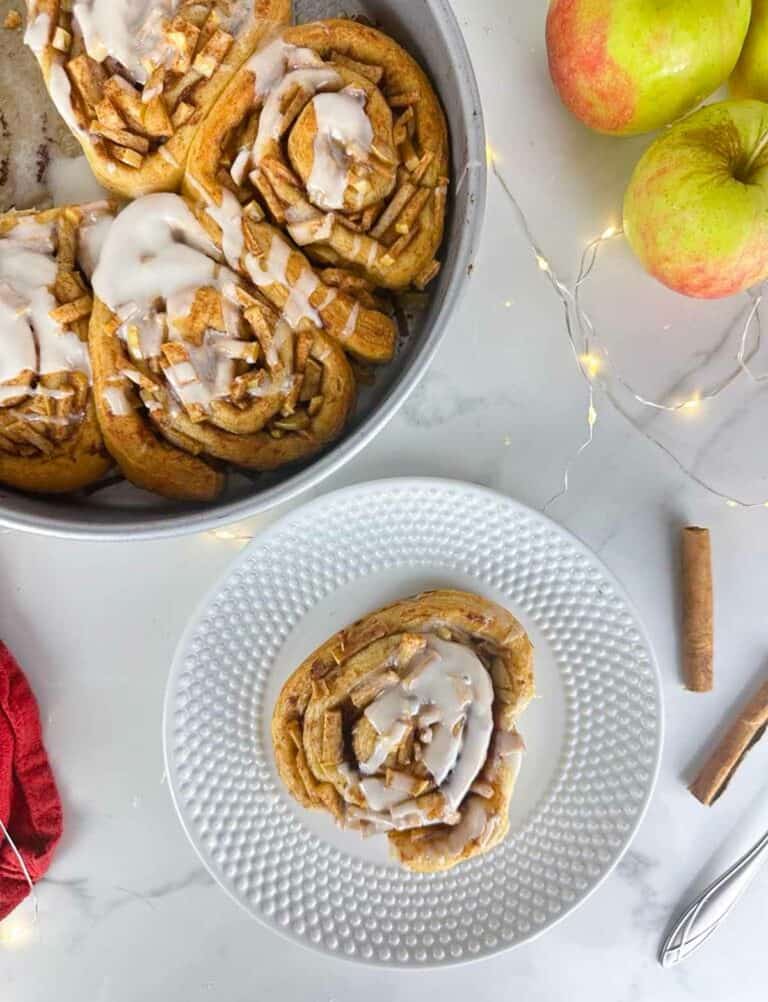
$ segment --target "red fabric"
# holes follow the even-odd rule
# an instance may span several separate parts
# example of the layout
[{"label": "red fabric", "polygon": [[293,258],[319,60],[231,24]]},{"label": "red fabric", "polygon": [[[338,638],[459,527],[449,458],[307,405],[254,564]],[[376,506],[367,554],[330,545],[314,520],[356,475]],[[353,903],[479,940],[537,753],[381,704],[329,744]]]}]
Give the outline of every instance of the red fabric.
[{"label": "red fabric", "polygon": [[[43,744],[38,709],[34,696],[20,667],[4,644],[0,641],[0,817],[19,851],[34,883],[41,878],[48,868],[55,848],[62,833],[62,809],[59,796]],[[29,893],[29,886],[16,855],[0,828],[0,921]]]}]

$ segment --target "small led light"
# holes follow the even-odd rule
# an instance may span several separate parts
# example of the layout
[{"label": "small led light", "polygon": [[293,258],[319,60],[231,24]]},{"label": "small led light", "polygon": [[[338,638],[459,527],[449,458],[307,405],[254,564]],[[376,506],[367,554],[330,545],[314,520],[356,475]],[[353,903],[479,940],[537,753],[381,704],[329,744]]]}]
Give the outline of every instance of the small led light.
[{"label": "small led light", "polygon": [[214,538],[222,540],[230,540],[238,538],[232,530],[224,529],[215,529],[217,530],[212,530],[211,534]]},{"label": "small led light", "polygon": [[[565,311],[565,328],[582,376],[590,386],[590,401],[587,416],[589,434],[566,467],[560,491],[546,502],[544,511],[569,492],[569,473],[574,462],[593,441],[593,430],[598,416],[593,404],[594,381],[598,372],[605,372],[606,389],[611,396],[609,375],[615,368],[604,349],[594,356],[589,350],[579,353],[591,343],[598,344],[597,333],[580,300],[580,290],[593,271],[598,258],[601,243],[624,234],[623,223],[609,224],[599,237],[593,238],[583,249],[578,276],[571,287],[561,280],[556,270],[544,256],[533,235],[529,221],[498,165],[495,153],[488,143],[487,150],[489,162],[517,218],[520,231],[540,270],[546,274]],[[761,293],[753,297],[753,303],[742,332],[741,347],[737,356],[739,367],[732,376],[713,390],[698,391],[689,399],[670,403],[648,399],[633,389],[630,383],[618,376],[621,387],[642,407],[680,416],[697,413],[704,403],[715,400],[740,372],[745,371],[756,384],[768,381],[768,373],[757,377],[749,368],[745,344],[764,297]],[[641,434],[678,463],[685,474],[711,495],[715,495],[733,508],[753,509],[760,507],[768,508],[768,500],[749,503],[733,499],[727,499],[682,462],[663,442],[631,420]],[[670,323],[663,327],[665,333],[673,328]]]},{"label": "small led light", "polygon": [[250,540],[251,536],[236,529],[221,528],[221,529],[210,530],[209,535],[218,540],[227,541],[246,541]]},{"label": "small led light", "polygon": [[694,397],[685,402],[684,407],[687,410],[695,410],[701,405],[701,401],[700,397]]},{"label": "small led light", "polygon": [[11,949],[18,949],[24,947],[32,940],[34,933],[34,924],[32,918],[13,913],[0,923],[0,946]]},{"label": "small led light", "polygon": [[486,154],[487,162],[490,166],[497,158],[496,152],[493,148],[490,143],[486,143]]},{"label": "small led light", "polygon": [[586,353],[579,356],[579,361],[590,379],[594,379],[599,372],[602,366],[602,359],[598,356],[592,353]]}]

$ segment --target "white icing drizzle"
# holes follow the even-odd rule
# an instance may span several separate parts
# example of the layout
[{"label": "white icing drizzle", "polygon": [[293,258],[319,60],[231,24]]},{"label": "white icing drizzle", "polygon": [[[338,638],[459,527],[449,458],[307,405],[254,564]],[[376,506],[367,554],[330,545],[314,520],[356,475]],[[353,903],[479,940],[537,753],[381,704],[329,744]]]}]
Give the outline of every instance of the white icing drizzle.
[{"label": "white icing drizzle", "polygon": [[[370,757],[365,761],[360,763],[360,770],[363,775],[373,775],[379,770],[391,752],[395,750],[403,739],[408,729],[408,724],[402,719],[393,719],[388,724],[386,731],[377,729],[380,736]],[[403,711],[404,715],[408,715],[407,706],[403,707],[398,701],[397,709]]]},{"label": "white icing drizzle", "polygon": [[106,386],[102,392],[102,396],[111,414],[115,416],[128,416],[133,412],[124,390],[118,386]]},{"label": "white icing drizzle", "polygon": [[318,94],[312,101],[316,122],[316,130],[312,171],[307,183],[307,190],[311,201],[321,209],[330,210],[343,208],[349,179],[349,161],[364,159],[370,151],[373,141],[373,128],[365,110],[366,94],[358,89],[347,89],[341,92]]},{"label": "white icing drizzle", "polygon": [[74,333],[63,328],[51,318],[50,313],[58,305],[49,287],[56,281],[57,267],[55,256],[55,223],[39,223],[32,217],[23,217],[14,228],[0,238],[0,383],[16,379],[24,373],[39,375],[76,371],[90,373],[87,347]]},{"label": "white icing drizzle", "polygon": [[284,113],[283,106],[285,95],[299,88],[310,96],[324,90],[340,90],[344,82],[336,71],[327,67],[319,56],[310,49],[293,46],[278,38],[253,55],[245,65],[254,75],[254,96],[257,103],[263,105],[259,121],[259,127],[250,156],[250,166],[258,166],[271,141],[278,139],[282,133]]},{"label": "white icing drizzle", "polygon": [[361,308],[359,303],[355,303],[350,311],[344,327],[340,334],[340,340],[344,341],[353,336],[356,330],[360,311]]},{"label": "white icing drizzle", "polygon": [[221,193],[221,205],[217,206],[212,203],[208,204],[206,210],[209,216],[220,226],[222,233],[222,247],[225,259],[232,268],[239,269],[244,243],[244,239],[242,227],[242,208],[239,201],[232,192],[222,186]]},{"label": "white icing drizzle", "polygon": [[[222,188],[222,203],[218,207],[202,186],[190,174],[190,181],[206,207],[206,211],[222,229],[222,242],[225,258],[232,267],[243,265],[251,280],[260,289],[276,284],[284,286],[288,291],[288,297],[281,317],[295,330],[305,318],[322,330],[324,325],[318,309],[311,305],[310,298],[321,284],[319,279],[311,268],[304,266],[298,281],[292,286],[286,273],[292,250],[291,245],[274,230],[266,261],[249,252],[241,262],[244,248],[244,236],[242,230],[242,207],[232,193]],[[337,289],[329,289],[319,309],[325,309],[338,295]]]},{"label": "white icing drizzle", "polygon": [[78,263],[84,274],[91,279],[99,260],[104,242],[108,232],[114,220],[112,214],[107,212],[99,213],[94,212],[91,218],[82,224],[78,232]]},{"label": "white icing drizzle", "polygon": [[16,384],[17,385],[0,385],[0,402],[19,397],[36,397],[60,400],[71,397],[75,392],[70,389],[57,389],[45,387],[41,385],[33,387]]},{"label": "white icing drizzle", "polygon": [[70,81],[63,64],[57,60],[51,62],[48,86],[50,95],[57,110],[71,130],[78,136],[82,138],[86,135],[79,122],[72,103]]},{"label": "white icing drizzle", "polygon": [[248,146],[240,149],[234,161],[230,170],[230,174],[234,181],[238,186],[242,185],[249,167],[250,162],[251,152]]},{"label": "white icing drizzle", "polygon": [[491,836],[498,821],[489,810],[482,797],[470,796],[457,824],[445,830],[439,839],[428,840],[423,848],[426,854],[436,858],[455,857],[470,843],[478,839],[483,843]]},{"label": "white icing drizzle", "polygon": [[383,780],[373,777],[361,781],[359,785],[371,810],[378,812],[387,811],[403,802],[403,791],[394,786],[387,786]]},{"label": "white icing drizzle", "polygon": [[[217,261],[218,250],[183,200],[175,194],[152,194],[134,201],[117,218],[106,234],[100,260],[93,277],[94,292],[121,318],[120,336],[127,340],[132,327],[137,332],[140,355],[145,359],[157,357],[165,340],[181,341],[182,337],[173,324],[189,315],[197,290],[211,286],[221,292],[224,302],[224,315],[228,330],[236,327],[237,310],[234,304],[238,276]],[[207,409],[213,399],[229,394],[234,374],[232,345],[227,334],[209,328],[199,346],[183,341],[189,360],[165,367],[164,374],[176,397],[185,405],[199,405]],[[165,312],[156,304],[165,301]]]},{"label": "white icing drizzle", "polygon": [[24,42],[32,51],[36,55],[40,55],[44,50],[49,41],[51,24],[49,13],[40,13],[33,16],[31,10],[28,23],[24,36]]},{"label": "white icing drizzle", "polygon": [[470,842],[478,841],[482,847],[492,838],[499,822],[492,805],[488,803],[494,792],[491,784],[502,762],[509,770],[511,782],[515,782],[521,765],[524,743],[519,733],[497,730],[492,741],[486,765],[479,779],[470,786],[470,794],[465,801],[457,824],[442,831],[423,843],[422,850],[427,856],[438,860],[457,857]]},{"label": "white icing drizzle", "polygon": [[[158,146],[158,152],[172,167],[177,168],[181,166],[178,160],[169,149],[164,145]],[[142,97],[149,93],[151,94],[147,97],[147,101],[151,100],[152,93],[144,91]],[[156,88],[152,90],[158,89]]]},{"label": "white icing drizzle", "polygon": [[27,387],[18,385],[14,386],[8,386],[0,385],[0,406],[7,400],[17,400],[21,398],[26,398],[29,394]]},{"label": "white icing drizzle", "polygon": [[147,66],[163,65],[174,52],[164,33],[164,28],[179,6],[179,0],[74,0],[73,17],[81,31],[86,50],[91,57],[100,63],[110,56],[123,66],[136,82],[144,83],[148,76]]},{"label": "white icing drizzle", "polygon": [[287,228],[289,233],[296,244],[302,246],[327,240],[331,237],[335,218],[334,213],[328,213],[321,217],[322,222],[318,221],[317,214],[310,219],[296,223],[289,224]]},{"label": "white icing drizzle", "polygon": [[100,260],[93,276],[94,291],[111,309],[123,317],[127,308],[146,308],[159,298],[168,299],[175,294],[215,284],[219,266],[216,260],[218,250],[184,201],[175,194],[160,193],[142,197],[129,204],[118,216],[106,234]]},{"label": "white icing drizzle", "polygon": [[[485,765],[493,731],[493,687],[488,671],[469,647],[428,635],[426,651],[415,658],[410,670],[400,683],[384,691],[368,705],[363,714],[378,735],[370,758],[358,764],[361,776],[360,786],[369,809],[365,818],[352,810],[349,815],[355,821],[370,821],[371,811],[386,826],[398,829],[442,823],[456,824],[459,820],[458,810]],[[407,783],[392,782],[388,786],[376,775],[413,725],[430,734],[430,740],[423,741],[422,760],[445,801],[445,809],[440,816],[427,817],[413,798]]]},{"label": "white icing drizzle", "polygon": [[27,249],[52,256],[56,249],[56,228],[53,222],[43,223],[33,215],[19,217],[13,229],[5,234],[5,238]]},{"label": "white icing drizzle", "polygon": [[[81,35],[88,55],[100,64],[110,57],[121,65],[135,83],[145,84],[153,68],[169,65],[178,51],[168,36],[167,30],[180,5],[180,0],[75,0],[72,8],[74,29]],[[50,90],[57,108],[74,131],[82,133],[73,113],[68,79],[58,57],[51,67]],[[24,40],[36,54],[42,52],[50,38],[50,20],[45,13],[33,17],[34,5],[30,5],[30,21]],[[246,19],[253,17],[253,0],[239,0],[232,7],[228,16],[221,19],[220,26],[231,33],[236,33]],[[147,102],[161,89],[153,88],[141,97]],[[177,163],[171,154],[163,154],[177,167]]]},{"label": "white icing drizzle", "polygon": [[323,324],[318,312],[311,304],[310,298],[320,285],[319,279],[309,267],[304,267],[297,281],[292,284],[288,279],[287,270],[292,248],[279,234],[274,232],[266,260],[251,254],[246,255],[245,266],[252,281],[257,287],[262,288],[277,284],[284,286],[288,291],[288,298],[283,309],[283,317],[290,327],[295,330],[304,318],[322,329]]}]

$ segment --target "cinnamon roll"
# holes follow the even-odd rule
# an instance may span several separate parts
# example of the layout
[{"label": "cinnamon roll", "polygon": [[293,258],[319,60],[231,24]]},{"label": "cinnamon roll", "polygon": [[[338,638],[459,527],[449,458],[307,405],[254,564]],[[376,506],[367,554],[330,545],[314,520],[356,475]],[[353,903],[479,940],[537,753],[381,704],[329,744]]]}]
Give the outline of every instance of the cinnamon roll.
[{"label": "cinnamon roll", "polygon": [[[183,199],[174,194],[154,194],[134,201],[118,216],[107,237],[93,281],[95,299],[90,334],[97,411],[105,442],[128,480],[169,498],[202,501],[216,497],[224,486],[224,464],[263,472],[310,457],[340,435],[355,402],[355,381],[345,350],[357,344],[356,324],[350,323],[348,339],[339,338],[321,322],[325,312],[310,305],[317,281],[307,263],[294,263],[300,274],[291,286],[294,264],[290,250],[267,253],[266,270],[251,283],[225,264],[206,227]],[[365,311],[347,295],[335,297],[336,306],[360,317]]]},{"label": "cinnamon roll", "polygon": [[25,38],[40,63],[49,93],[62,117],[80,142],[100,183],[124,197],[178,188],[190,145],[201,121],[230,78],[265,35],[290,23],[291,0],[43,0],[27,0],[28,24]]},{"label": "cinnamon roll", "polygon": [[520,623],[508,611],[474,594],[447,590],[422,594],[375,612],[332,637],[299,666],[283,687],[272,718],[272,737],[279,774],[294,798],[305,807],[328,810],[342,826],[368,834],[387,833],[393,854],[407,869],[424,872],[444,871],[497,845],[509,831],[508,810],[524,747],[516,726],[534,693],[532,646]]},{"label": "cinnamon roll", "polygon": [[98,481],[111,465],[97,423],[92,396],[87,334],[92,302],[88,280],[104,233],[112,219],[112,208],[106,202],[88,206],[68,207],[40,212],[10,212],[0,216],[0,482],[33,493],[70,493]]},{"label": "cinnamon roll", "polygon": [[240,205],[255,201],[266,210],[269,221],[283,230],[315,263],[347,272],[377,288],[401,290],[411,287],[424,289],[440,269],[436,257],[443,235],[449,170],[447,128],[442,108],[425,73],[410,55],[383,32],[340,18],[289,28],[269,41],[244,64],[206,118],[193,144],[184,181],[185,194],[206,204],[214,215],[232,219]]}]

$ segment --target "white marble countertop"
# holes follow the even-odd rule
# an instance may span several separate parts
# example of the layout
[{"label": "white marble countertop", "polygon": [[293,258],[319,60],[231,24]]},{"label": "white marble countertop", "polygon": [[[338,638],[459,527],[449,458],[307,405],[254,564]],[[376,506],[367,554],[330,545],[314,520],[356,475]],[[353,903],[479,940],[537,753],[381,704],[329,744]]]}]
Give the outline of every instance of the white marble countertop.
[{"label": "white marble countertop", "polygon": [[[163,774],[160,725],[164,685],[175,642],[197,601],[244,543],[208,536],[128,545],[75,543],[7,533],[0,535],[0,633],[25,667],[40,703],[46,738],[66,808],[66,833],[48,877],[39,886],[40,918],[32,929],[25,904],[0,929],[3,999],[15,1002],[106,1002],[282,999],[318,1002],[388,1002],[425,997],[496,1002],[520,996],[532,1002],[588,998],[594,1002],[656,1000],[764,1002],[768,975],[763,926],[768,873],[759,878],[713,942],[686,965],[664,972],[654,957],[671,912],[686,899],[706,862],[736,827],[764,783],[768,743],[752,752],[722,802],[703,809],[684,786],[721,719],[765,671],[768,576],[768,512],[733,510],[696,487],[610,407],[602,405],[594,443],[573,468],[570,491],[550,512],[594,548],[627,586],[655,643],[667,701],[667,739],[658,789],[640,832],[622,864],[587,904],[538,941],[481,964],[419,975],[369,970],[325,958],[285,942],[242,914],[204,872],[176,820]],[[540,508],[557,490],[564,466],[584,436],[585,391],[565,341],[559,304],[526,248],[498,185],[492,178],[486,229],[469,289],[425,383],[378,439],[323,489],[383,476],[423,474],[472,479]],[[572,274],[580,248],[618,207],[627,164],[644,141],[625,144],[619,154],[569,121],[548,89],[541,32],[544,3],[501,0],[454,0],[483,90],[490,138],[542,244],[565,274]],[[677,526],[687,522],[709,525],[713,532],[717,588],[717,693],[703,698],[682,691],[679,675],[675,570]],[[268,519],[236,528],[246,537]],[[763,433],[751,440],[762,464]],[[755,490],[765,477],[752,469]]]}]

